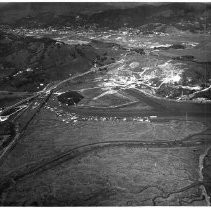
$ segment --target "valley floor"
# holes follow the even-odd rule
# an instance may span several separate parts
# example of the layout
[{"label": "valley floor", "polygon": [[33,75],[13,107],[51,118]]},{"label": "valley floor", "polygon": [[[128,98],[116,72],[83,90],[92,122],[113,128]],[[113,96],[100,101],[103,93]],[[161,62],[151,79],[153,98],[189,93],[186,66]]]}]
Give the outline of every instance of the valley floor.
[{"label": "valley floor", "polygon": [[[171,36],[167,35],[165,39],[161,36],[148,36],[141,39],[138,35],[133,39],[129,33],[121,35],[118,39],[119,34],[110,34],[109,39],[101,36],[92,38],[92,32],[87,38],[96,48],[101,45],[114,55],[116,50],[121,54],[106,65],[93,65],[88,72],[71,76],[67,79],[48,83],[44,89],[33,93],[15,92],[4,92],[3,98],[8,100],[0,116],[1,123],[0,168],[0,206],[133,206],[170,205],[205,206],[210,205],[211,187],[210,152],[211,145],[210,138],[211,132],[210,97],[209,92],[197,92],[210,85],[210,65],[208,37],[201,44],[196,41],[201,40],[200,35],[193,35],[190,40],[184,35]],[[182,49],[174,49],[178,40],[189,49],[184,54]],[[10,107],[11,101],[19,95],[23,98],[23,102]],[[62,103],[58,96],[70,95],[76,90],[77,103],[70,97],[62,97]],[[204,46],[208,49],[204,55],[199,54]],[[116,40],[111,52],[109,42]],[[138,42],[139,48],[143,47],[144,51],[135,49]],[[68,37],[63,37],[61,41],[68,42]],[[5,131],[13,130],[12,134]],[[28,70],[25,75],[31,74]]]}]

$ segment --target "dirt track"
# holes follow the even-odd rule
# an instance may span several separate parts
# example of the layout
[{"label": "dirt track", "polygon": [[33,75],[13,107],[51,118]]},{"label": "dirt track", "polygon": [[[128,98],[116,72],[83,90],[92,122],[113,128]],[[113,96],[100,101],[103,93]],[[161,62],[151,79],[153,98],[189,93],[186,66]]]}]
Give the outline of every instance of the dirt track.
[{"label": "dirt track", "polygon": [[76,124],[71,122],[67,124],[57,117],[54,112],[43,109],[28,128],[24,136],[8,157],[1,169],[3,173],[1,201],[1,205],[71,205],[75,206],[110,205],[118,206],[125,205],[207,205],[203,185],[207,184],[200,179],[200,172],[199,159],[209,145],[210,131],[209,124],[194,118],[190,121],[171,119],[158,122],[142,122],[124,121],[120,119],[114,120],[83,121],[81,116]]},{"label": "dirt track", "polygon": [[[209,179],[204,180],[201,171],[200,159],[210,144],[210,118],[199,113],[188,117],[180,113],[162,111],[162,107],[153,102],[154,111],[142,112],[119,109],[108,110],[100,109],[96,111],[84,109],[59,107],[62,112],[62,116],[58,116],[54,109],[50,110],[43,108],[30,123],[19,142],[6,158],[1,168],[1,205],[31,205],[52,206],[56,205],[63,206],[67,205],[74,206],[98,206],[103,205],[107,206],[136,205],[209,205],[209,199],[204,187],[209,186]],[[18,120],[21,126],[25,125],[38,108],[26,110]],[[134,116],[148,115],[158,114],[158,118],[149,122],[138,122],[132,120]],[[78,115],[76,122],[72,120],[66,121],[70,113],[75,111]],[[100,116],[95,120],[88,120],[90,115]],[[52,106],[53,95],[45,106]],[[44,99],[35,100],[40,103]],[[117,118],[109,118],[115,116]]]}]

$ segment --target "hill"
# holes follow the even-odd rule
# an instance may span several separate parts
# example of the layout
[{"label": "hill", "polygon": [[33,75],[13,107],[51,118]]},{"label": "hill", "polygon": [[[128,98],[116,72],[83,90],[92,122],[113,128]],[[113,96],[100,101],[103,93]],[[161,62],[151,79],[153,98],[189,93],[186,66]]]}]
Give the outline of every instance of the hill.
[{"label": "hill", "polygon": [[114,61],[114,57],[106,56],[106,47],[104,50],[102,45],[100,51],[95,43],[87,44],[78,44],[70,45],[48,38],[38,38],[26,36],[21,36],[14,34],[1,31],[0,34],[0,75],[1,85],[0,83],[1,90],[37,91],[43,88],[49,82],[66,78],[70,75],[84,72],[89,70],[94,65],[102,65],[110,63]]}]

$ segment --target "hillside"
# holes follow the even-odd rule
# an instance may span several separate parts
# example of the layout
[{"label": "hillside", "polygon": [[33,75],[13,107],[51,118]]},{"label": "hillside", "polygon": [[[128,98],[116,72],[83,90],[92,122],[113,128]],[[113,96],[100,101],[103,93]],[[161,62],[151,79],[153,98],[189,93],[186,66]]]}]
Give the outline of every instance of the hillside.
[{"label": "hillside", "polygon": [[127,26],[128,27],[139,27],[145,24],[153,23],[157,22],[165,24],[169,24],[183,29],[192,28],[193,31],[198,29],[203,30],[211,26],[208,24],[211,17],[211,7],[209,3],[206,4],[202,3],[178,3],[158,4],[130,3],[132,4],[124,3],[117,3],[83,3],[83,8],[81,3],[70,3],[72,4],[64,3],[25,3],[20,5],[19,3],[7,4],[0,7],[0,23],[4,24],[8,24],[13,27],[26,27],[30,28],[35,27],[65,27],[63,26],[74,27],[85,26],[92,27],[94,26],[99,27],[118,28]]},{"label": "hillside", "polygon": [[43,88],[43,86],[52,81],[59,80],[66,78],[70,75],[84,72],[89,70],[94,65],[102,65],[110,63],[115,60],[109,56],[105,56],[106,50],[103,49],[99,50],[91,45],[89,44],[80,44],[70,45],[48,38],[37,38],[26,36],[21,36],[10,33],[1,32],[0,37],[0,42],[1,46],[0,53],[0,74],[1,82],[0,86],[1,90],[37,91]]}]

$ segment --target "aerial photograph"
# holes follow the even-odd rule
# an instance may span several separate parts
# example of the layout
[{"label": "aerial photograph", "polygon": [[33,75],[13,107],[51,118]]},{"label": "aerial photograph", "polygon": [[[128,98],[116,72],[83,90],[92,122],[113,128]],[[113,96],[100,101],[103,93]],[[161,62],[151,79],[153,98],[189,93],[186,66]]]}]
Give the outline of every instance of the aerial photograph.
[{"label": "aerial photograph", "polygon": [[211,206],[211,2],[147,2],[142,1],[106,2],[49,2],[0,2],[0,207],[36,206],[41,207],[89,207],[162,206]]}]

